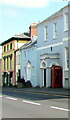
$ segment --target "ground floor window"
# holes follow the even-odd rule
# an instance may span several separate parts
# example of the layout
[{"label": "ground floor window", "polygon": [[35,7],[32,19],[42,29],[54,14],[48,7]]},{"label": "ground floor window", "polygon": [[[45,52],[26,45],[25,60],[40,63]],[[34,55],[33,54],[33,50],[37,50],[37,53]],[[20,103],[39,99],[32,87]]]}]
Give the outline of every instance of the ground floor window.
[{"label": "ground floor window", "polygon": [[69,69],[69,54],[67,46],[65,49],[65,70]]}]

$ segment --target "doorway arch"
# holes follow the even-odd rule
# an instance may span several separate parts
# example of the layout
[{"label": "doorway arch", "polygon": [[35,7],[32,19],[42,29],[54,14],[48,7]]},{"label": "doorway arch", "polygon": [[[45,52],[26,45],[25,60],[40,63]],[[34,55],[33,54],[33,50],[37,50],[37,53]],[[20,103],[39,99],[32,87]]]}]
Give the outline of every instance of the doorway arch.
[{"label": "doorway arch", "polygon": [[50,67],[55,66],[59,66],[59,63],[54,61],[50,64],[49,68]]}]

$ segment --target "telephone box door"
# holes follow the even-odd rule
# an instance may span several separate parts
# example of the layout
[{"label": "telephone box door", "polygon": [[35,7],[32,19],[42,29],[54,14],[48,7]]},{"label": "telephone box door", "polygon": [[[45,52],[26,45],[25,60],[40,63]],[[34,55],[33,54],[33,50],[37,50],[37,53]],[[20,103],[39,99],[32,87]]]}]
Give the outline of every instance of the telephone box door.
[{"label": "telephone box door", "polygon": [[62,87],[62,68],[59,66],[53,66],[51,69],[51,87]]}]

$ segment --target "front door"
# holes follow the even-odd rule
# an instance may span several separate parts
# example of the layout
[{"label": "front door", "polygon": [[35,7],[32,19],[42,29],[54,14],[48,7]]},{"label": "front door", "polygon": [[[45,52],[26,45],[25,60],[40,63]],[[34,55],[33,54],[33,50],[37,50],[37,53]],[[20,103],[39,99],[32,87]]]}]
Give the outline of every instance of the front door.
[{"label": "front door", "polygon": [[46,87],[46,69],[44,69],[44,87]]}]

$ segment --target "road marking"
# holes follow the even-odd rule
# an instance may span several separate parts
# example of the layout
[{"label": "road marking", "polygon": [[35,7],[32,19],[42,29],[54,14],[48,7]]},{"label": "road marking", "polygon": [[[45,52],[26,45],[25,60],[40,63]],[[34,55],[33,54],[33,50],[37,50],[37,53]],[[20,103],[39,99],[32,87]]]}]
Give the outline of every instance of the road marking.
[{"label": "road marking", "polygon": [[70,96],[65,95],[55,94],[54,95],[54,96],[65,97],[69,98]]},{"label": "road marking", "polygon": [[53,106],[50,107],[53,109],[55,109],[63,111],[68,111],[66,112],[70,111],[70,109],[66,109]]},{"label": "road marking", "polygon": [[23,100],[22,102],[35,105],[40,105],[38,106],[42,105],[40,103],[30,102],[32,101],[27,101]]},{"label": "road marking", "polygon": [[5,97],[8,99],[16,101],[17,99],[10,97]]}]

